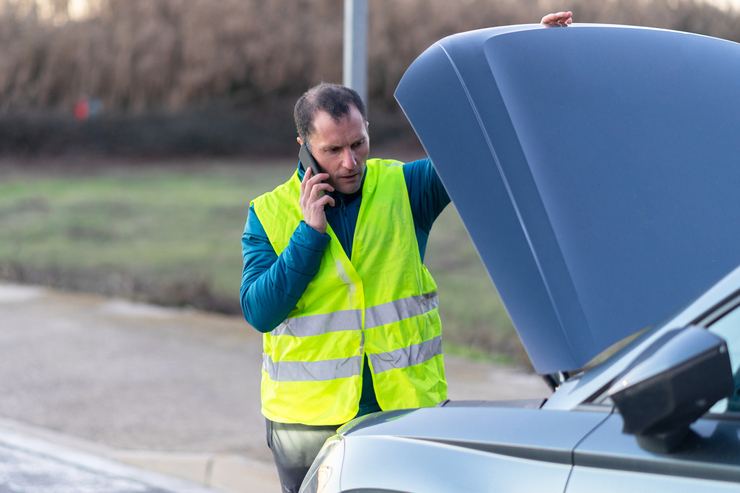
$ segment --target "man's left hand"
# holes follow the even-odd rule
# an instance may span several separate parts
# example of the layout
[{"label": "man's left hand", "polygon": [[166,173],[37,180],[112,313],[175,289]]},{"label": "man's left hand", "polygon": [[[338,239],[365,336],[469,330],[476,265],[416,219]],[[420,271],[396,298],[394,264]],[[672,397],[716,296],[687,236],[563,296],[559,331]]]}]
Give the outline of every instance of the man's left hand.
[{"label": "man's left hand", "polygon": [[570,11],[561,11],[563,12],[552,13],[545,15],[541,20],[541,24],[550,27],[566,27],[572,23],[573,19],[573,13]]}]

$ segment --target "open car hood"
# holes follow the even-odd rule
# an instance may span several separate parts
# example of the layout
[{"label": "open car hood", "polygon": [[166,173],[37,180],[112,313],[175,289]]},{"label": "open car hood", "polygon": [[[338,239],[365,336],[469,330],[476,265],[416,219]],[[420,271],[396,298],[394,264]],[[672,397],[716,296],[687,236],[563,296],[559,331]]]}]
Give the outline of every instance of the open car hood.
[{"label": "open car hood", "polygon": [[607,347],[637,330],[659,323],[695,298],[740,263],[740,45],[715,38],[669,31],[621,26],[583,25],[557,29],[532,25],[488,29],[453,35],[432,45],[408,68],[396,91],[396,97],[438,171],[500,293],[536,370],[541,374],[578,369]]}]

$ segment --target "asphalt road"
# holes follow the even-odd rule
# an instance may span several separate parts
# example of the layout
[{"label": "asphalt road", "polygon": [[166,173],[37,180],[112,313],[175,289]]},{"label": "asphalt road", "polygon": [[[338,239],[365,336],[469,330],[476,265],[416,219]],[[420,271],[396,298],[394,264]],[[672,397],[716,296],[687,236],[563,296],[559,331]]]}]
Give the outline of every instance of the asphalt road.
[{"label": "asphalt road", "polygon": [[[234,454],[269,464],[271,458],[264,441],[264,421],[259,412],[259,371],[261,360],[261,337],[240,318],[220,316],[181,309],[170,309],[88,295],[62,293],[39,288],[0,284],[0,396],[0,417],[51,430],[121,450]],[[501,399],[545,396],[548,390],[539,378],[519,371],[447,357],[448,376],[451,399]]]}]

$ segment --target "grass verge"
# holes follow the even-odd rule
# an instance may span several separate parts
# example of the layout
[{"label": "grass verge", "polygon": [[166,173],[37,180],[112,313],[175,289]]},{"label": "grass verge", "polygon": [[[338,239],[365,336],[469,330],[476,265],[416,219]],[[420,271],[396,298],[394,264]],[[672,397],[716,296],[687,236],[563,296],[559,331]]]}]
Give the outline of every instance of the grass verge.
[{"label": "grass verge", "polygon": [[[158,167],[156,161],[147,165],[86,167],[71,174],[52,169],[43,172],[3,171],[0,182],[0,277],[8,280],[125,297],[167,305],[188,306],[227,313],[240,313],[238,297],[241,269],[240,239],[250,199],[282,182],[292,171],[292,161],[267,163],[203,162],[179,166]],[[434,225],[425,260],[438,283],[448,352],[479,360],[526,364],[526,358],[498,296],[485,271],[454,208],[449,206]]]}]

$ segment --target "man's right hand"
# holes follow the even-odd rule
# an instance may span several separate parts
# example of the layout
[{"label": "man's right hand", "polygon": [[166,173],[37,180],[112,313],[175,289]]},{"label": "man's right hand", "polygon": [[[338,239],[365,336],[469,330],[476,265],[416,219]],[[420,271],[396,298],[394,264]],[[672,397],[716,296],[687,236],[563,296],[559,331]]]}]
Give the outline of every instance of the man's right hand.
[{"label": "man's right hand", "polygon": [[308,167],[301,183],[300,204],[306,224],[322,234],[326,232],[327,224],[326,214],[324,209],[326,205],[335,206],[335,200],[331,196],[325,193],[334,191],[333,187],[324,181],[329,178],[329,174],[325,173],[321,173],[314,175],[312,168]]},{"label": "man's right hand", "polygon": [[562,12],[551,13],[544,16],[541,20],[541,24],[550,27],[566,27],[572,23],[573,19],[573,13],[570,11],[560,11]]}]

